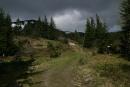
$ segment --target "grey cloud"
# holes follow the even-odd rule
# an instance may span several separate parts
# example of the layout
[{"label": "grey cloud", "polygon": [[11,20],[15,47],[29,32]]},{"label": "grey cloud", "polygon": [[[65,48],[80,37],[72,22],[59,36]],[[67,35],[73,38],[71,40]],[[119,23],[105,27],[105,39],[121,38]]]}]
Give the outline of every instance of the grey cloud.
[{"label": "grey cloud", "polygon": [[[81,29],[82,31],[84,27],[83,25],[85,24],[81,24],[89,15],[93,16],[97,13],[105,20],[109,27],[116,26],[119,20],[119,8],[120,0],[0,0],[0,7],[5,8],[11,15],[13,19],[16,19],[18,17],[22,19],[26,19],[37,18],[39,16],[43,17],[45,15],[49,16],[53,16],[57,15],[62,16],[65,11],[68,10],[72,11],[75,10],[79,11],[81,15],[82,16],[75,21],[80,21],[74,23],[78,23],[79,27],[81,27]],[[70,24],[72,25],[67,24],[69,25],[70,29],[75,25]],[[76,28],[75,26],[74,28]]]}]

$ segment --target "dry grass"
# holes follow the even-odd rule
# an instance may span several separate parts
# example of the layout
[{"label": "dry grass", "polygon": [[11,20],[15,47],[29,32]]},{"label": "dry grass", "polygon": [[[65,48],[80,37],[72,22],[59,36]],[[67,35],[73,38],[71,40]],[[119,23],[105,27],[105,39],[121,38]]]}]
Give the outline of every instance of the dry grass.
[{"label": "dry grass", "polygon": [[[130,75],[129,77],[130,69],[130,62],[122,58],[121,58],[117,55],[98,54],[94,55],[91,54],[91,51],[86,51],[87,57],[86,55],[87,61],[87,63],[79,68],[82,68],[80,69],[80,73],[86,71],[87,74],[88,72],[93,75],[91,77],[95,79],[91,81],[90,80],[90,84],[91,82],[94,84],[87,87],[129,87],[130,85]],[[81,74],[81,79],[84,75],[85,77],[85,74]],[[82,83],[86,82],[85,81],[84,79]],[[86,86],[82,86],[80,87],[84,87]]]},{"label": "dry grass", "polygon": [[[25,46],[26,51],[29,51],[33,49],[33,56],[36,60],[32,65],[29,69],[33,69],[34,74],[30,75],[28,78],[29,81],[32,81],[32,85],[29,87],[130,87],[130,62],[122,58],[121,58],[117,55],[97,54],[95,50],[91,49],[83,49],[76,44],[74,47],[67,47],[69,46],[58,41],[47,40],[45,39],[39,38],[39,39],[24,37],[18,37],[20,41],[24,41],[26,40],[30,42],[31,47]],[[47,45],[48,41],[54,44],[54,45],[61,44],[63,50],[62,55],[56,58],[50,58],[49,53],[49,52],[47,49]],[[24,60],[28,59],[30,57],[27,55],[23,55],[22,58]],[[28,87],[28,85],[26,83],[24,87]],[[9,60],[7,57],[7,61]]]}]

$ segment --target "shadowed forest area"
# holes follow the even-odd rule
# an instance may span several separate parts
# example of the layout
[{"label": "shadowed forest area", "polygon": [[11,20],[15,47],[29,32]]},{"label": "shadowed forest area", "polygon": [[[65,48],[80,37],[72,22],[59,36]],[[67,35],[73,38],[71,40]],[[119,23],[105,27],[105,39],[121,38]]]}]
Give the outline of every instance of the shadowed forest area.
[{"label": "shadowed forest area", "polygon": [[31,20],[26,19],[24,20],[19,18],[15,21],[13,21],[9,13],[8,14],[4,8],[0,8],[0,87],[130,87],[130,29],[130,0],[123,0],[120,4],[120,14],[119,12],[121,23],[120,25],[122,30],[114,32],[109,32],[107,23],[104,20],[100,14],[95,14],[95,16],[85,18],[86,22],[84,32],[79,32],[76,28],[74,32],[68,31],[64,31],[58,28],[53,17],[48,17],[48,15],[43,17],[39,17],[36,19],[29,19]]}]

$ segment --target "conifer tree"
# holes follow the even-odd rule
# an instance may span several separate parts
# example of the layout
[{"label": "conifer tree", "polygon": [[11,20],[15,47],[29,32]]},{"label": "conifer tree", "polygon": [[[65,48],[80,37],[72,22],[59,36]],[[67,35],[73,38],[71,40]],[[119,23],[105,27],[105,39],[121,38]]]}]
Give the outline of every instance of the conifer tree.
[{"label": "conifer tree", "polygon": [[42,22],[40,17],[39,17],[37,22],[35,23],[35,27],[33,29],[33,36],[40,37],[42,37],[42,31],[43,27]]},{"label": "conifer tree", "polygon": [[87,48],[91,48],[93,43],[93,33],[94,33],[93,29],[91,25],[91,23],[89,19],[87,19],[86,27],[84,40],[83,47]]},{"label": "conifer tree", "polygon": [[52,17],[51,18],[50,22],[50,26],[52,29],[56,29],[56,26],[54,21]]},{"label": "conifer tree", "polygon": [[33,24],[29,22],[24,26],[24,29],[22,31],[24,35],[28,36],[32,36],[33,32],[35,27],[34,24]]},{"label": "conifer tree", "polygon": [[50,22],[49,35],[49,39],[56,39],[57,35],[55,22],[54,21],[52,17],[51,16]]},{"label": "conifer tree", "polygon": [[95,40],[96,39],[95,34],[95,27],[96,29],[94,19],[92,17],[89,19],[87,19],[86,29],[84,43],[84,47],[90,48],[94,47],[96,43]]},{"label": "conifer tree", "polygon": [[13,36],[11,24],[11,20],[10,16],[5,14],[3,10],[0,10],[0,56],[5,56],[14,55],[18,50],[13,41]]},{"label": "conifer tree", "polygon": [[103,23],[98,15],[96,15],[96,30],[95,31],[96,43],[98,50],[100,53],[103,53],[106,47],[107,43],[106,44],[107,36],[107,27],[105,23]]},{"label": "conifer tree", "polygon": [[45,15],[43,23],[43,28],[44,30],[42,32],[42,37],[49,38],[49,25],[47,17]]},{"label": "conifer tree", "polygon": [[47,25],[48,25],[48,20],[46,16],[44,18],[44,24]]},{"label": "conifer tree", "polygon": [[96,16],[96,30],[95,31],[97,39],[100,40],[103,36],[101,35],[105,33],[105,31],[104,26],[102,22],[101,21],[100,17],[97,15]]},{"label": "conifer tree", "polygon": [[16,25],[13,29],[13,30],[15,34],[16,35],[20,35],[22,30],[21,24],[20,21],[19,17],[16,21]]},{"label": "conifer tree", "polygon": [[[107,31],[107,27],[105,23],[102,23],[102,27],[100,29],[100,33],[99,31],[100,37],[96,39],[99,39],[97,41],[97,45],[98,51],[99,53],[103,53],[106,52],[106,49],[108,45],[110,45],[109,41],[109,37]],[[98,32],[97,31],[97,33],[98,33]]]},{"label": "conifer tree", "polygon": [[87,48],[95,48],[95,47],[99,49],[97,50],[101,53],[103,53],[105,50],[107,43],[108,45],[107,41],[108,43],[107,38],[107,28],[105,23],[103,23],[98,15],[96,15],[96,23],[92,17],[89,19],[87,19],[86,29],[85,34],[84,42],[83,46]]},{"label": "conifer tree", "polygon": [[122,32],[121,45],[121,51],[122,55],[126,57],[130,57],[130,0],[123,0],[121,6],[121,11],[122,25]]},{"label": "conifer tree", "polygon": [[94,19],[91,17],[90,20],[91,32],[91,42],[93,47],[95,47],[96,42],[95,39],[96,39],[95,34],[96,32],[95,31],[96,29],[94,28],[96,28]]}]

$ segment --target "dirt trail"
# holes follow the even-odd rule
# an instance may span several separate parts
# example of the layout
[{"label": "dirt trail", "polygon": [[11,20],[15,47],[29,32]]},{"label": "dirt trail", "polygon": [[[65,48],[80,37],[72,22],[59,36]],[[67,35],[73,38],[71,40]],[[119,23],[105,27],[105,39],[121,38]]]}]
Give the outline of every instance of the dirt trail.
[{"label": "dirt trail", "polygon": [[76,68],[77,61],[78,59],[77,55],[72,55],[70,58],[66,57],[65,58],[58,61],[56,61],[55,65],[50,69],[43,74],[43,79],[44,83],[43,84],[42,83],[43,87],[74,87],[73,82],[74,75]]},{"label": "dirt trail", "polygon": [[48,62],[49,66],[50,65],[48,69],[49,70],[47,70],[40,75],[41,77],[38,79],[42,79],[42,83],[38,86],[41,87],[75,87],[75,81],[74,83],[75,78],[75,75],[78,67],[79,61],[80,58],[84,56],[85,55],[80,54],[83,53],[80,51],[82,51],[80,47],[77,44],[73,43],[72,43],[68,46],[70,46],[71,50],[63,53],[60,57],[52,60],[53,61]]}]

